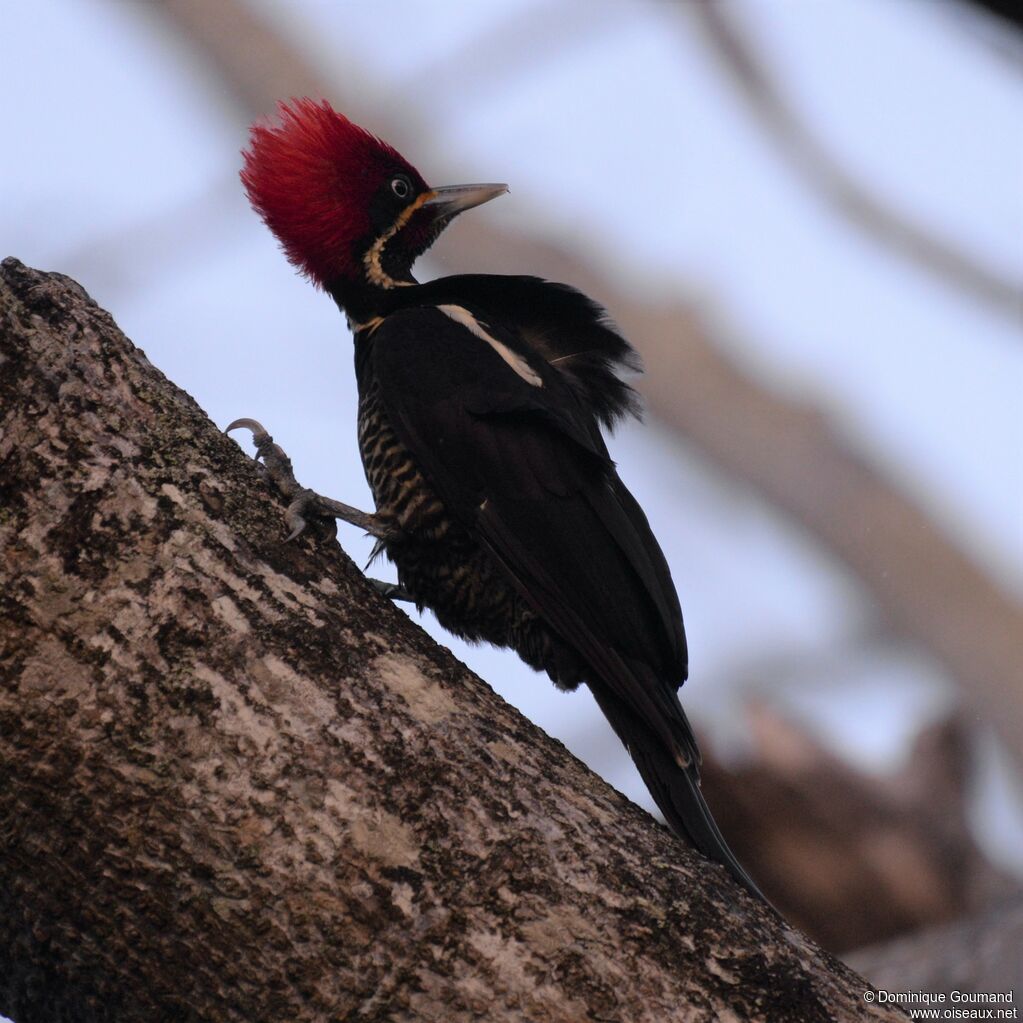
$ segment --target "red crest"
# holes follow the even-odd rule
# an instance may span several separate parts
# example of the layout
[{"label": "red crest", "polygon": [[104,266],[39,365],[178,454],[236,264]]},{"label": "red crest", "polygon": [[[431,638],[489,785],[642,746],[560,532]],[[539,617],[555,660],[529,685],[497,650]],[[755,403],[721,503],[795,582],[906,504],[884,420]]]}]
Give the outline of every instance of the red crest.
[{"label": "red crest", "polygon": [[299,99],[280,104],[280,126],[257,124],[251,128],[250,148],[243,152],[244,166],[240,176],[252,205],[279,241],[288,259],[321,289],[339,277],[357,278],[362,275],[354,245],[370,236],[372,229],[369,213],[370,202],[383,183],[396,173],[406,173],[418,189],[427,187],[421,176],[395,150],[336,111],[325,101]]}]

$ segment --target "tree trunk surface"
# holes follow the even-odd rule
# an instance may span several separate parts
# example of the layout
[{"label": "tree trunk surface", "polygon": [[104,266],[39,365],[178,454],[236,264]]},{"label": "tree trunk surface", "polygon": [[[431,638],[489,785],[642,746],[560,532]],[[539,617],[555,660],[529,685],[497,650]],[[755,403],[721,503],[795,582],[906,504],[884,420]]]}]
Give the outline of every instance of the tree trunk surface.
[{"label": "tree trunk surface", "polygon": [[688,849],[516,712],[397,609],[376,595],[323,527],[287,544],[281,508],[254,463],[136,349],[74,281],[8,260],[0,271],[0,1010],[19,1023],[66,1021],[570,1021],[835,1021],[904,1018],[864,1000],[865,982],[746,895],[723,871]]}]

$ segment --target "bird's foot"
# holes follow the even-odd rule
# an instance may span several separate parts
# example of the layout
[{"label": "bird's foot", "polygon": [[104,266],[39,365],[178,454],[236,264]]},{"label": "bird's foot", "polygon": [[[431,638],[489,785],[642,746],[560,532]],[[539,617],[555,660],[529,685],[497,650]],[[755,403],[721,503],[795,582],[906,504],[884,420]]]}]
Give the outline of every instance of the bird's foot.
[{"label": "bird's foot", "polygon": [[375,579],[367,579],[367,582],[379,593],[383,596],[389,599],[414,603],[415,599],[401,584],[391,583]]},{"label": "bird's foot", "polygon": [[[307,516],[339,519],[359,527],[379,539],[393,538],[394,529],[375,516],[338,501],[328,498],[300,485],[295,477],[291,460],[260,423],[253,419],[241,418],[234,421],[225,429],[226,434],[237,428],[246,428],[252,432],[257,461],[262,462],[268,477],[284,497],[290,500],[286,513],[286,521],[291,531],[287,539],[291,541],[298,537],[307,526]],[[393,599],[406,599],[400,595]]]}]

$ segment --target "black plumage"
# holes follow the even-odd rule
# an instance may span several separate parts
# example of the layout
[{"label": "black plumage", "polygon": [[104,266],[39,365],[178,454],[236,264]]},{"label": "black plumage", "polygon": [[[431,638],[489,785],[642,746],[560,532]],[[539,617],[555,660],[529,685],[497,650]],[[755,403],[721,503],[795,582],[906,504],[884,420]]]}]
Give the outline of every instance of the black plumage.
[{"label": "black plumage", "polygon": [[[681,611],[666,561],[638,504],[617,475],[598,427],[637,409],[636,396],[616,371],[638,368],[635,353],[608,324],[600,307],[572,289],[533,278],[468,275],[390,290],[376,301],[372,324],[355,333],[362,454],[379,515],[399,529],[381,545],[398,570],[399,581],[420,606],[431,607],[444,627],[469,640],[508,646],[566,690],[585,682],[633,759],[670,826],[708,856],[723,863],[752,891],[755,887],[724,843],[699,789],[699,748],[675,693],[687,674],[687,651]],[[530,382],[473,330],[441,310],[453,305],[525,364],[541,383]]]},{"label": "black plumage", "polygon": [[600,431],[639,409],[636,395],[619,374],[639,368],[637,356],[596,303],[570,287],[532,277],[464,274],[420,284],[411,275],[411,265],[455,215],[504,192],[498,184],[433,188],[397,153],[323,104],[297,101],[277,129],[256,126],[242,176],[251,199],[296,264],[337,301],[352,326],[359,393],[359,446],[377,510],[373,516],[320,498],[326,511],[370,529],[395,565],[405,595],[434,611],[442,626],[467,639],[509,647],[565,690],[586,684],[630,754],[671,828],[710,858],[724,864],[749,891],[761,895],[723,841],[699,789],[699,749],[676,694],[687,674],[687,649],[680,606],[667,564],[642,510],[619,478]]}]

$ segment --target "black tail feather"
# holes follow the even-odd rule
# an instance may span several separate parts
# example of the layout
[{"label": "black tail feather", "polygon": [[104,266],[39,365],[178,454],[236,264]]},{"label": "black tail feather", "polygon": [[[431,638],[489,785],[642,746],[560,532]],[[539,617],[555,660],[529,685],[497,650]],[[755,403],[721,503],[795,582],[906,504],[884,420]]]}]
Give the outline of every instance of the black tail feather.
[{"label": "black tail feather", "polygon": [[630,754],[643,780],[672,831],[708,858],[723,865],[744,888],[766,904],[770,903],[731,851],[720,832],[700,789],[699,772],[699,756],[689,723],[680,707],[679,746],[688,752],[689,765],[683,768],[665,749],[659,738],[615,696],[592,687],[599,706]]}]

